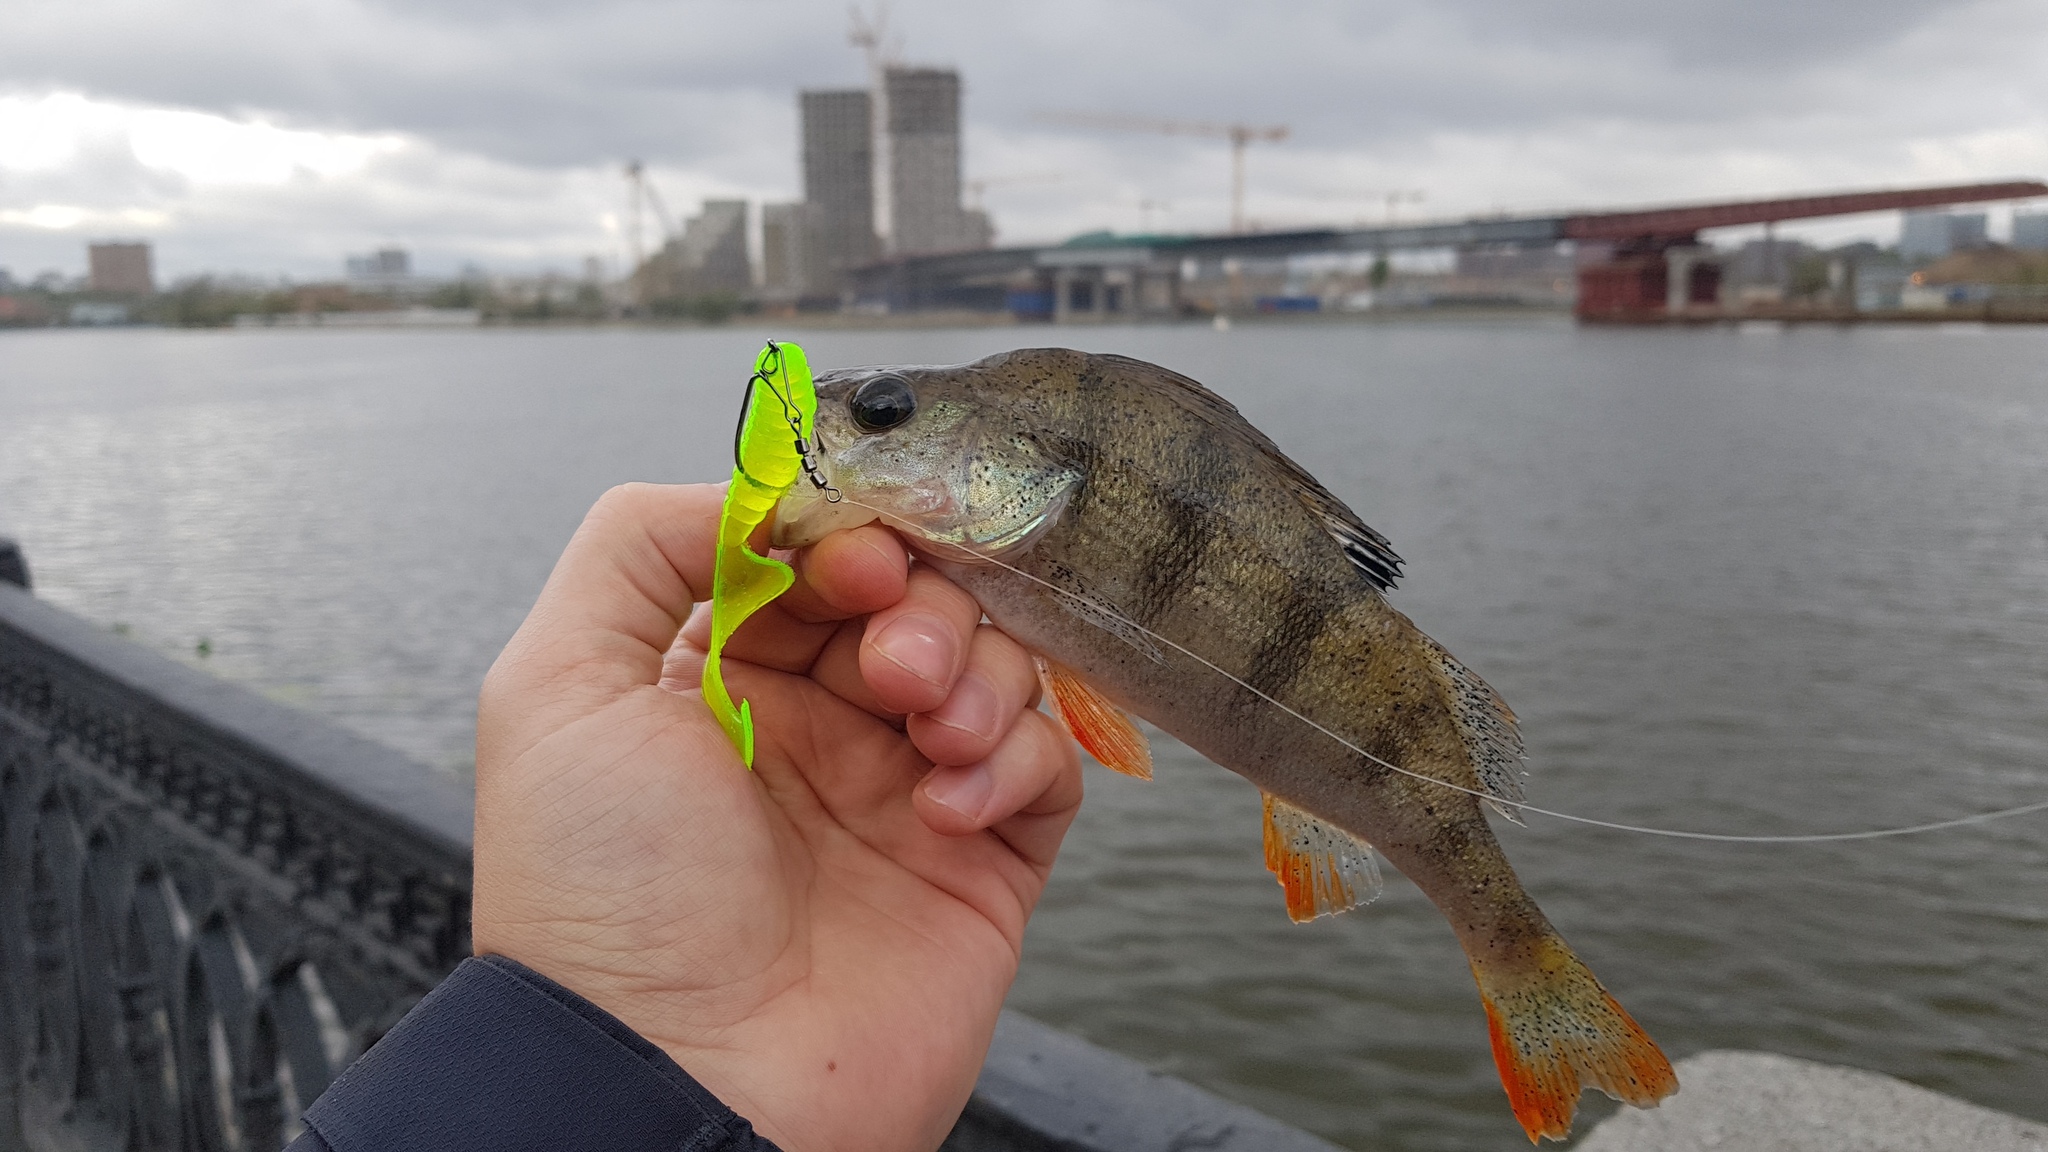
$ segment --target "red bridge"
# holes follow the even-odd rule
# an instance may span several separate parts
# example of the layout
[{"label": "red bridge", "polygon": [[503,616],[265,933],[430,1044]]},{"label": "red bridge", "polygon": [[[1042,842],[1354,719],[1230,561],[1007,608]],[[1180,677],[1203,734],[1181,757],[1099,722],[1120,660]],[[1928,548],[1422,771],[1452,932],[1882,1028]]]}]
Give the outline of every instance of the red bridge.
[{"label": "red bridge", "polygon": [[1312,253],[1367,252],[1497,245],[1540,246],[1571,240],[1581,245],[1577,315],[1588,320],[1653,320],[1718,303],[1720,266],[1698,242],[1700,230],[1967,203],[2048,197],[2048,185],[2038,181],[2010,181],[1676,206],[1634,211],[1499,217],[1357,229],[1323,228],[1227,235],[1089,235],[1064,243],[894,258],[852,271],[855,296],[863,303],[890,311],[948,308],[1010,310],[1022,316],[1056,320],[1177,315],[1179,270],[1188,259],[1275,258]]},{"label": "red bridge", "polygon": [[1581,265],[1576,314],[1584,319],[1627,319],[1651,317],[1719,302],[1719,267],[1699,247],[1698,232],[1705,229],[1977,202],[2022,199],[2048,195],[2048,185],[2033,181],[2011,182],[1863,192],[1685,206],[1641,211],[1575,215],[1562,218],[1559,238],[1613,244],[1612,255],[1604,261]]}]

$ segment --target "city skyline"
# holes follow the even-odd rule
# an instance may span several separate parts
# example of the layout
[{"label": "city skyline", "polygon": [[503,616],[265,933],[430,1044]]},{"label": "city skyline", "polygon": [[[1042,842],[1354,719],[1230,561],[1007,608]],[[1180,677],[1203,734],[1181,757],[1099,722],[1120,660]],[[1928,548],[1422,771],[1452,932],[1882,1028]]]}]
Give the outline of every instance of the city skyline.
[{"label": "city skyline", "polygon": [[[1227,144],[1049,127],[1036,114],[1060,109],[1291,124],[1290,141],[1252,148],[1250,217],[1266,226],[1379,219],[1393,192],[1420,189],[1428,199],[1393,203],[1405,219],[2048,173],[2048,77],[2032,64],[2048,46],[2048,12],[2028,3],[1724,5],[1645,12],[1606,3],[1512,5],[1465,0],[1423,13],[1386,5],[1307,4],[1280,20],[1241,6],[1160,4],[992,6],[969,16],[926,2],[893,6],[907,64],[958,68],[964,83],[966,176],[981,181],[1002,242],[1049,239],[1092,228],[1220,230],[1227,219]],[[638,155],[680,216],[709,199],[799,200],[797,90],[866,83],[839,4],[512,6],[494,19],[455,2],[394,11],[353,0],[284,5],[251,19],[216,4],[29,3],[0,57],[0,264],[24,280],[47,268],[82,274],[87,240],[149,239],[163,280],[202,271],[336,278],[342,255],[396,243],[414,252],[421,271],[575,269],[591,254],[622,263],[623,159]],[[1896,218],[1835,224],[1844,234],[1896,234]]]}]

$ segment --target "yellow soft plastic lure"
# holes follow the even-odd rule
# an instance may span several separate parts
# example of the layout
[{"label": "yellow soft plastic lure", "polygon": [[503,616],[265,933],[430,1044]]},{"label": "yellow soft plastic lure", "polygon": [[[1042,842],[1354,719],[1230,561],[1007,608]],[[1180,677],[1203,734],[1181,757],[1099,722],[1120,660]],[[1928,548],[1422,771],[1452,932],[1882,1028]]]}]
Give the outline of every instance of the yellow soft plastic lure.
[{"label": "yellow soft plastic lure", "polygon": [[736,466],[721,514],[712,593],[712,634],[701,682],[705,699],[750,770],[754,763],[755,735],[749,702],[735,704],[721,677],[721,653],[726,642],[747,618],[785,591],[795,582],[791,566],[751,551],[747,540],[807,469],[806,459],[814,434],[816,394],[805,355],[798,345],[770,341],[760,354],[745,397],[735,444]]}]

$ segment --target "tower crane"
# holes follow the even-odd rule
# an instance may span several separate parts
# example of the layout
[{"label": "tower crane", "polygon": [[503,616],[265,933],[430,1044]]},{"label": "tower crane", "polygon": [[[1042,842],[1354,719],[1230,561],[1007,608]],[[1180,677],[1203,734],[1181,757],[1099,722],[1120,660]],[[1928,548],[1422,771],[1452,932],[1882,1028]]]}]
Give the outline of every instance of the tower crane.
[{"label": "tower crane", "polygon": [[888,128],[888,71],[899,63],[903,48],[902,36],[891,31],[887,0],[877,0],[871,12],[858,4],[849,5],[849,44],[863,50],[869,73],[871,119],[870,140],[872,165],[871,180],[875,233],[887,250],[893,243],[894,231],[893,187],[891,183],[893,140]]},{"label": "tower crane", "polygon": [[677,236],[673,219],[654,185],[648,180],[644,164],[637,158],[626,163],[624,171],[628,182],[630,199],[629,230],[632,264],[631,279],[636,295],[641,291],[641,270],[647,258],[643,238],[643,208],[652,208],[664,245]]},{"label": "tower crane", "polygon": [[1062,172],[1040,172],[1036,173],[1010,174],[970,179],[962,182],[966,193],[964,206],[970,210],[984,210],[985,193],[989,188],[1006,185],[1045,182],[1056,182],[1064,180],[1067,174]]},{"label": "tower crane", "polygon": [[1423,190],[1401,189],[1367,190],[1360,192],[1363,196],[1383,200],[1385,207],[1385,224],[1391,225],[1396,221],[1397,207],[1402,202],[1421,204],[1426,198],[1426,194]]},{"label": "tower crane", "polygon": [[644,164],[635,158],[625,165],[625,174],[629,185],[631,204],[629,227],[634,265],[636,270],[646,258],[642,237],[643,205],[652,208],[664,244],[676,237],[674,222],[656,188],[647,178]]},{"label": "tower crane", "polygon": [[1048,112],[1038,116],[1042,121],[1080,127],[1221,139],[1228,140],[1232,150],[1231,217],[1230,232],[1240,235],[1247,230],[1244,210],[1245,188],[1245,149],[1254,141],[1279,141],[1288,138],[1291,130],[1286,125],[1257,126],[1240,122],[1225,123],[1158,118],[1118,114],[1075,112]]}]

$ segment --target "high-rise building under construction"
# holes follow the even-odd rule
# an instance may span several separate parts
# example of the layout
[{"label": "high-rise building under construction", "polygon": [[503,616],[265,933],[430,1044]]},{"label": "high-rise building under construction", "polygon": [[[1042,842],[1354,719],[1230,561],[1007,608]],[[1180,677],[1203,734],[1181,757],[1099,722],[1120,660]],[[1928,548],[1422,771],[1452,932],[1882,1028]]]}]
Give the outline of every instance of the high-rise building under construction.
[{"label": "high-rise building under construction", "polygon": [[891,67],[884,72],[884,99],[889,137],[889,249],[893,255],[911,255],[987,247],[992,237],[986,216],[962,208],[961,85],[958,72],[951,69]]},{"label": "high-rise building under construction", "polygon": [[764,203],[761,207],[761,287],[765,297],[780,303],[794,302],[804,294],[807,282],[805,271],[807,206],[800,202],[790,203]]},{"label": "high-rise building under construction", "polygon": [[803,91],[800,97],[803,144],[802,154],[806,226],[802,266],[809,293],[835,294],[841,286],[845,270],[872,262],[879,253],[874,225],[873,100],[866,90]]}]

